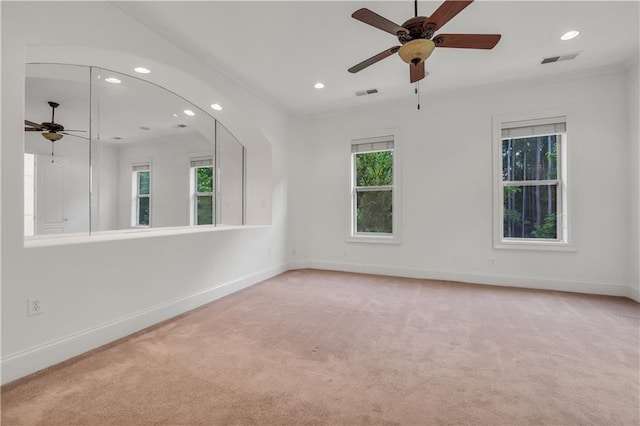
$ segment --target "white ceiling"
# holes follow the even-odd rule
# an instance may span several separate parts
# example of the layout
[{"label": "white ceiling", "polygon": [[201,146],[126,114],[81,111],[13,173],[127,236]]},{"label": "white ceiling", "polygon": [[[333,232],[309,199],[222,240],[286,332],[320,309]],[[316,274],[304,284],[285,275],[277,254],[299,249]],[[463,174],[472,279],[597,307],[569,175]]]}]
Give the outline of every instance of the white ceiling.
[{"label": "white ceiling", "polygon": [[[396,54],[356,74],[347,73],[348,68],[398,43],[394,36],[351,18],[355,10],[365,7],[399,24],[413,16],[413,1],[386,2],[318,1],[272,1],[121,2],[118,6],[181,47],[225,73],[259,96],[290,113],[309,115],[325,114],[346,108],[353,108],[405,98],[412,102],[414,86],[409,83],[409,68]],[[518,79],[541,78],[558,74],[627,62],[637,56],[639,49],[639,1],[587,1],[491,1],[477,0],[446,24],[441,33],[500,33],[503,38],[492,51],[438,48],[427,61],[426,68],[430,74],[421,83],[421,94],[425,95],[455,88],[483,85]],[[540,65],[543,57],[580,52],[576,60]],[[419,15],[430,15],[443,2],[419,1]],[[560,36],[569,29],[580,29],[580,35],[571,41],[561,41]],[[355,91],[378,88],[379,94],[356,97]],[[319,91],[312,86],[319,80],[327,86]]]}]

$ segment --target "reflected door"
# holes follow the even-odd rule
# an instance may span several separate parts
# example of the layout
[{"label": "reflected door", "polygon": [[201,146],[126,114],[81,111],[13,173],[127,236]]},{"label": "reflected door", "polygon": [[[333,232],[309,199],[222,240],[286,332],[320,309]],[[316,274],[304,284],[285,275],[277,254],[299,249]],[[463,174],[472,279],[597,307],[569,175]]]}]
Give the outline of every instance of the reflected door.
[{"label": "reflected door", "polygon": [[67,166],[65,159],[48,155],[38,155],[36,162],[37,191],[36,192],[36,234],[57,234],[65,232],[65,225],[67,221],[66,214],[63,185],[65,173]]}]

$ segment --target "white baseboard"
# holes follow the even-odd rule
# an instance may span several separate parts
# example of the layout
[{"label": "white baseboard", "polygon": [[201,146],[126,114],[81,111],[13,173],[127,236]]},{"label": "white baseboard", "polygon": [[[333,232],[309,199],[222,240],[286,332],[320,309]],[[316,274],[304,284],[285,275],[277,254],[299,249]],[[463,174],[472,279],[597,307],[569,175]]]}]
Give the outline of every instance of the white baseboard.
[{"label": "white baseboard", "polygon": [[637,302],[640,303],[640,288],[636,287],[628,286],[628,297]]},{"label": "white baseboard", "polygon": [[5,384],[27,375],[59,363],[168,319],[248,287],[286,271],[291,268],[286,265],[280,265],[266,270],[183,297],[140,311],[131,314],[97,326],[82,330],[78,332],[4,357],[0,360],[1,382]]},{"label": "white baseboard", "polygon": [[393,266],[344,263],[329,261],[292,260],[287,264],[281,265],[226,283],[128,315],[100,325],[3,357],[0,361],[2,385],[66,360],[201,306],[265,280],[288,270],[309,268],[327,270],[427,279],[464,282],[469,283],[597,294],[628,297],[640,303],[640,289],[619,284],[496,275],[471,274],[447,271],[437,271]]},{"label": "white baseboard", "polygon": [[351,272],[412,278],[463,282],[466,283],[539,289],[616,296],[629,297],[638,301],[638,289],[635,290],[635,297],[630,295],[631,287],[621,284],[614,284],[598,282],[565,280],[501,275],[472,274],[449,271],[439,271],[400,267],[387,265],[376,265],[345,263],[330,261],[309,261],[305,262],[297,262],[303,267],[317,269]]}]

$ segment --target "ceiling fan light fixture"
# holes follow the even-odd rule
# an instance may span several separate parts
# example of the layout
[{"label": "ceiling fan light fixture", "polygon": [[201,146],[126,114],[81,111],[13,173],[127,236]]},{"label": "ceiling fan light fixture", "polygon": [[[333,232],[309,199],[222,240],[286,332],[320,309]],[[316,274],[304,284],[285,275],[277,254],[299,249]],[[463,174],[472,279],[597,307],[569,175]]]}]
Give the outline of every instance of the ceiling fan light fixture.
[{"label": "ceiling fan light fixture", "polygon": [[426,39],[414,39],[402,45],[398,51],[398,53],[402,60],[407,63],[416,65],[422,62],[428,58],[436,47],[433,41]]},{"label": "ceiling fan light fixture", "polygon": [[59,140],[63,137],[63,135],[58,133],[52,132],[43,132],[42,135],[44,138],[52,142],[55,142]]}]

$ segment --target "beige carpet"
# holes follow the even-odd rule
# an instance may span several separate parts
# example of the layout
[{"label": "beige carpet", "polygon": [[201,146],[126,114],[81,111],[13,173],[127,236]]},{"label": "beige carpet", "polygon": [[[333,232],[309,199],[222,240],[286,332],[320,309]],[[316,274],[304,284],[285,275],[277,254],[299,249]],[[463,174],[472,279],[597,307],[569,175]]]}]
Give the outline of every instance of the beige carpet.
[{"label": "beige carpet", "polygon": [[310,270],[288,272],[195,311],[2,388],[2,425],[347,425],[539,425],[640,425],[639,362],[640,305],[628,299]]}]

